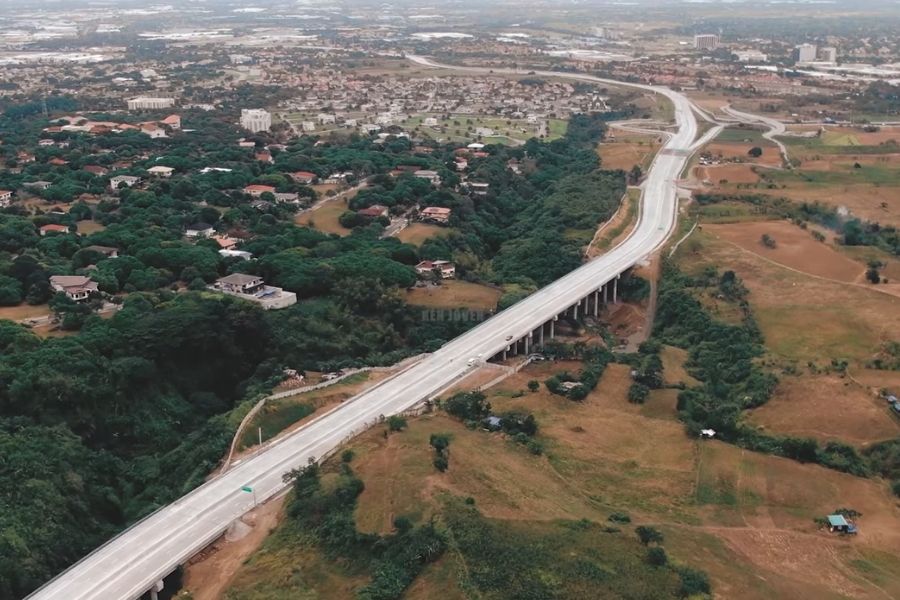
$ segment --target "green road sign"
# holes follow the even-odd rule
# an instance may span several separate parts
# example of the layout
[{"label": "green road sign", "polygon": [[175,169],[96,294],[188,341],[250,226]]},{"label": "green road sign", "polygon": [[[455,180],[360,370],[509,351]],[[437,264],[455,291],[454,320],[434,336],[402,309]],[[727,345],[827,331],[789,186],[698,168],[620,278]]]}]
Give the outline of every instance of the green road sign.
[{"label": "green road sign", "polygon": [[243,486],[241,489],[241,491],[248,492],[253,492],[253,489],[249,486]]}]

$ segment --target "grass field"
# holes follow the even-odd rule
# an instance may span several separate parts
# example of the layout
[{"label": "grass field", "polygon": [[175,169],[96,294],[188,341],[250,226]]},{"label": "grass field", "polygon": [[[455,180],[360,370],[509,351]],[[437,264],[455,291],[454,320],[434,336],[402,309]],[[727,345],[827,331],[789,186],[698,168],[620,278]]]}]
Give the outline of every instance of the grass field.
[{"label": "grass field", "polygon": [[411,305],[432,308],[468,308],[472,310],[494,310],[501,295],[501,290],[484,285],[460,280],[446,280],[439,286],[432,286],[420,288],[413,288],[406,293],[406,302]]},{"label": "grass field", "polygon": [[604,169],[620,169],[628,171],[635,165],[639,165],[646,171],[660,145],[657,136],[649,136],[626,134],[618,131],[614,140],[606,140],[599,144],[597,150],[601,159],[601,163]]},{"label": "grass field", "polygon": [[33,305],[23,303],[16,306],[6,306],[0,307],[0,319],[6,319],[16,321],[40,317],[43,317],[51,312],[47,304]]},{"label": "grass field", "polygon": [[[758,253],[749,251],[718,237],[704,227],[680,247],[676,255],[683,259],[688,272],[699,272],[707,265],[736,270],[750,291],[749,301],[766,341],[769,351],[779,358],[799,362],[844,359],[859,362],[865,361],[875,353],[883,340],[900,339],[900,321],[885,317],[900,312],[900,298],[869,289],[864,285],[829,281],[808,275],[801,269],[788,269],[766,258],[766,249],[760,245]],[[728,320],[729,305],[710,300],[706,303],[716,316]]]},{"label": "grass field", "polygon": [[334,233],[342,236],[350,234],[350,230],[342,226],[338,220],[341,215],[348,210],[346,198],[342,197],[328,200],[315,210],[311,210],[300,213],[295,218],[295,223],[299,225],[306,226],[317,229],[326,233]]},{"label": "grass field", "polygon": [[269,401],[245,427],[237,449],[242,450],[258,444],[261,427],[262,441],[266,442],[321,409],[342,402],[360,392],[364,388],[387,375],[381,372],[363,372],[351,375],[337,383],[320,389]]},{"label": "grass field", "polygon": [[99,223],[89,220],[77,221],[77,231],[79,235],[88,235],[103,231],[107,228]]},{"label": "grass field", "polygon": [[447,237],[453,229],[436,225],[421,223],[412,223],[397,234],[398,239],[403,242],[419,246],[427,239],[435,237]]}]

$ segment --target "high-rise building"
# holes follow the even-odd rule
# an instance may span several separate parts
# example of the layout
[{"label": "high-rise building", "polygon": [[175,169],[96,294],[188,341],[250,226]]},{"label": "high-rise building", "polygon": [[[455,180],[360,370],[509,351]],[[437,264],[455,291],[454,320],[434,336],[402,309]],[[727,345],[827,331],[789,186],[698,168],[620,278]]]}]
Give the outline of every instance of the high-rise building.
[{"label": "high-rise building", "polygon": [[694,36],[694,49],[710,50],[714,50],[718,47],[719,39],[718,35],[714,34],[700,34]]},{"label": "high-rise building", "polygon": [[796,57],[798,63],[804,63],[815,62],[817,57],[817,46],[813,44],[802,44],[796,47]]},{"label": "high-rise building", "polygon": [[242,109],[240,122],[241,126],[254,133],[269,130],[271,126],[271,115],[268,111],[261,109]]},{"label": "high-rise building", "polygon": [[822,47],[819,51],[819,57],[818,57],[821,62],[831,63],[833,64],[837,62],[837,49],[834,47]]},{"label": "high-rise building", "polygon": [[128,110],[157,110],[173,107],[175,103],[175,98],[159,97],[137,97],[127,100]]}]

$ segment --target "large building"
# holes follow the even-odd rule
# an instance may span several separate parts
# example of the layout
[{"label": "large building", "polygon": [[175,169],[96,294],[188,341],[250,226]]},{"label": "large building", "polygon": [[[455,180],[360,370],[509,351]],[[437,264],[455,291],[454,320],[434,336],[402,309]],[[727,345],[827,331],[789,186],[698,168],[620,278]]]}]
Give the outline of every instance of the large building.
[{"label": "large building", "polygon": [[704,50],[714,50],[718,47],[719,39],[718,35],[714,34],[700,34],[694,36],[694,48]]},{"label": "large building", "polygon": [[145,97],[141,96],[127,100],[128,110],[158,110],[172,107],[175,103],[175,99],[166,97]]},{"label": "large building", "polygon": [[817,58],[817,46],[813,44],[802,44],[796,47],[796,58],[798,63],[806,63],[815,62]]},{"label": "large building", "polygon": [[221,292],[260,304],[266,310],[285,308],[296,303],[296,294],[276,287],[266,285],[261,277],[238,273],[234,273],[225,277],[218,279],[212,288]]},{"label": "large building", "polygon": [[836,64],[837,62],[837,49],[834,47],[823,47],[819,50],[818,57],[821,62]]},{"label": "large building", "polygon": [[271,115],[268,111],[261,109],[242,109],[240,123],[242,127],[254,133],[270,130],[271,125]]}]

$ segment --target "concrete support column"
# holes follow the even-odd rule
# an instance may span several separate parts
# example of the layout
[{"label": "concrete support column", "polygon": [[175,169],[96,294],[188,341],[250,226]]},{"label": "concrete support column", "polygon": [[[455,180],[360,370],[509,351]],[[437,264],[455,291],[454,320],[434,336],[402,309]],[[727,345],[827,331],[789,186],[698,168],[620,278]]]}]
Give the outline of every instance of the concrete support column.
[{"label": "concrete support column", "polygon": [[529,332],[529,334],[524,337],[524,353],[526,356],[529,354],[530,344],[531,332]]},{"label": "concrete support column", "polygon": [[609,282],[608,282],[602,287],[603,295],[603,300],[605,304],[609,304]]},{"label": "concrete support column", "polygon": [[593,315],[595,318],[598,316],[599,310],[599,291],[595,291],[593,295],[594,300],[593,305]]},{"label": "concrete support column", "polygon": [[617,303],[617,287],[618,275],[613,281],[613,303]]},{"label": "concrete support column", "polygon": [[545,326],[546,325],[542,324],[539,329],[539,345],[542,349],[544,345],[544,330]]},{"label": "concrete support column", "polygon": [[509,346],[502,351],[502,360],[505,361],[506,361],[507,357],[507,352],[509,348]]},{"label": "concrete support column", "polygon": [[577,301],[573,307],[573,319],[577,321],[578,317],[578,311],[579,301],[578,303]]},{"label": "concrete support column", "polygon": [[555,322],[557,319],[557,317],[554,317],[550,322],[550,328],[549,335],[551,340],[554,339],[555,331]]}]

